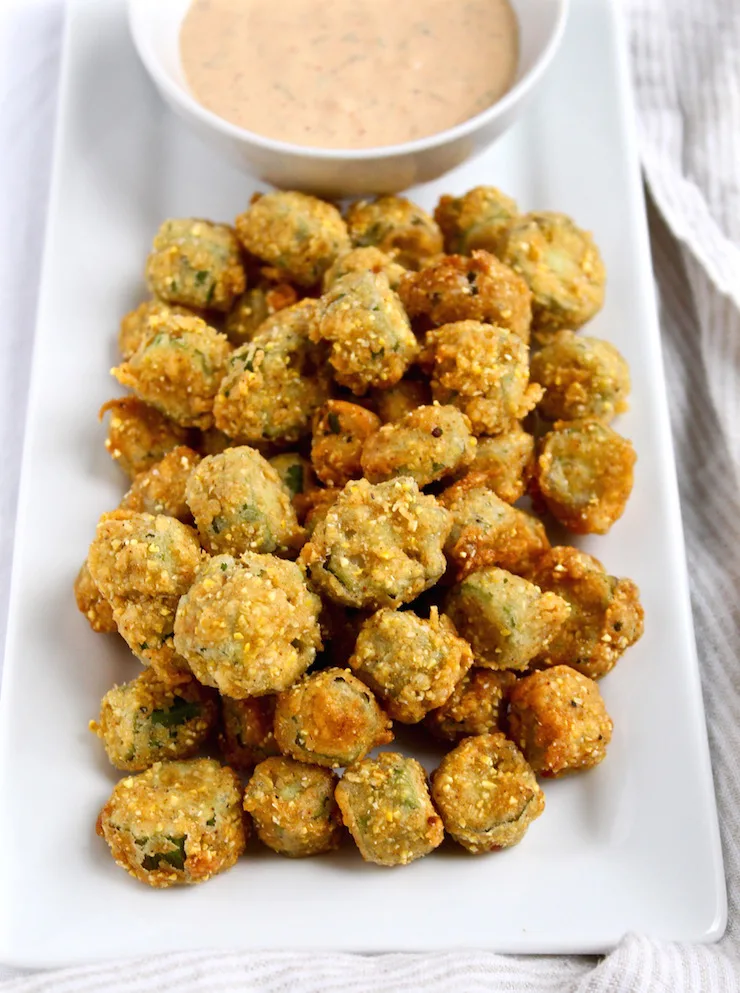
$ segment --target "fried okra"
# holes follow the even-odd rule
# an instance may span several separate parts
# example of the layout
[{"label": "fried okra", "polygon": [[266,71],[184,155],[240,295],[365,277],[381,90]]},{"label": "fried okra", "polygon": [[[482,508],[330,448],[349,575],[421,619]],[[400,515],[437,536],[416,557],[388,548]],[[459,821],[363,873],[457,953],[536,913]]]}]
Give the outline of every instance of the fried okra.
[{"label": "fried okra", "polygon": [[346,766],[363,758],[374,747],[388,743],[393,740],[390,721],[367,686],[347,669],[330,668],[304,677],[289,689],[278,695],[275,713],[274,736],[282,753],[300,761],[333,768]]},{"label": "fried okra", "polygon": [[470,643],[477,665],[490,668],[520,670],[526,668],[531,659],[544,650],[568,617],[569,609],[567,602],[556,594],[543,591],[531,582],[499,568],[489,567],[470,574],[450,591],[444,607],[462,637]]},{"label": "fried okra", "polygon": [[597,313],[603,305],[606,273],[599,251],[590,234],[580,229],[567,215],[551,212],[541,212],[522,215],[511,220],[499,233],[494,250],[498,257],[523,277],[533,294],[533,313],[532,330],[540,340],[545,340],[552,334],[562,329],[577,330]]},{"label": "fried okra", "polygon": [[123,397],[106,402],[100,412],[101,419],[107,412],[111,413],[105,446],[110,455],[131,479],[155,465],[170,451],[178,446],[187,444],[189,435],[187,430],[144,402],[135,397]]},{"label": "fried okra", "polygon": [[235,224],[238,237],[247,250],[273,268],[278,276],[301,286],[310,287],[316,284],[338,257],[350,248],[347,227],[338,210],[331,204],[303,193],[278,191],[257,197],[245,212],[236,219]]},{"label": "fried okra", "polygon": [[320,523],[324,521],[330,509],[336,501],[342,490],[336,487],[313,489],[307,496],[304,506],[305,514],[304,520],[305,528],[308,538],[312,538]]},{"label": "fried okra", "polygon": [[376,246],[405,268],[418,269],[428,259],[442,252],[443,246],[442,234],[435,220],[423,210],[404,197],[385,195],[370,201],[361,200],[350,205],[346,217],[350,236],[354,247]]},{"label": "fried okra", "polygon": [[470,486],[466,479],[446,490],[440,497],[440,502],[452,513],[453,525],[445,547],[445,551],[459,578],[463,578],[471,572],[484,567],[494,565],[517,574],[526,574],[544,551],[551,547],[544,527],[536,517],[508,504],[484,486]]},{"label": "fried okra", "polygon": [[298,302],[298,295],[295,289],[287,283],[250,287],[236,300],[226,316],[223,325],[223,330],[232,345],[238,347],[251,341],[264,322],[276,313]]},{"label": "fried okra", "polygon": [[86,558],[75,579],[73,588],[78,609],[86,618],[92,630],[97,633],[115,633],[117,628],[109,602],[102,596],[93,579]]},{"label": "fried okra", "polygon": [[146,263],[146,276],[149,287],[155,296],[172,304],[178,304],[193,308],[228,311],[236,297],[244,291],[246,282],[239,243],[233,229],[227,225],[191,218],[166,220],[161,226],[153,242],[153,250]]},{"label": "fried okra", "polygon": [[450,253],[470,254],[475,248],[495,252],[501,230],[510,220],[518,215],[518,208],[515,201],[494,187],[488,186],[477,186],[460,197],[445,195],[440,198],[434,213],[435,220],[444,234],[445,250]]},{"label": "fried okra", "polygon": [[174,622],[179,596],[155,595],[151,596],[135,595],[131,596],[114,596],[111,601],[113,616],[120,634],[139,661],[157,671],[162,677],[175,679],[190,672],[188,664],[176,651],[174,645]]},{"label": "fried okra", "polygon": [[376,247],[370,246],[354,248],[339,257],[323,276],[323,292],[327,292],[337,280],[350,273],[369,271],[375,273],[384,273],[388,279],[391,289],[397,291],[402,277],[407,270],[390,256]]},{"label": "fried okra", "polygon": [[191,308],[168,304],[156,298],[142,303],[135,309],[124,316],[121,321],[118,339],[119,351],[124,359],[129,359],[156,329],[159,321],[167,321],[171,315],[186,316],[202,316]]},{"label": "fried okra", "polygon": [[517,425],[512,430],[494,437],[479,437],[474,459],[467,471],[469,485],[480,485],[486,487],[507,503],[513,504],[524,495],[532,470],[534,458],[534,438]]},{"label": "fried okra", "polygon": [[539,411],[546,419],[571,421],[586,418],[596,418],[607,423],[627,409],[626,399],[630,391],[630,377],[628,365],[616,347],[604,340],[576,335],[572,331],[564,330],[557,333],[531,360],[531,378],[545,389],[544,395],[538,406]]},{"label": "fried okra", "polygon": [[290,443],[297,441],[309,433],[313,411],[330,396],[331,377],[325,366],[322,348],[311,341],[309,335],[316,322],[319,306],[317,301],[308,299],[280,311],[263,323],[250,342],[235,350],[230,357],[214,403],[214,417],[216,426],[230,436],[244,443],[272,441]]},{"label": "fried okra", "polygon": [[537,672],[518,680],[510,695],[509,735],[521,750],[536,773],[546,777],[555,777],[567,772],[589,769],[604,760],[614,727],[596,683],[568,666],[561,665]]},{"label": "fried okra", "polygon": [[226,369],[231,350],[227,338],[196,317],[184,317],[172,314],[161,326],[159,330],[143,342],[131,358],[112,370],[112,374],[123,385],[129,388],[141,399],[184,427],[209,428],[213,421],[213,402]]},{"label": "fried okra", "polygon": [[423,767],[414,759],[392,752],[382,752],[375,758],[366,758],[348,768],[337,786],[335,795],[343,820],[365,861],[385,866],[404,865],[426,855],[442,843],[444,832],[442,822],[432,805]]},{"label": "fried okra", "polygon": [[214,695],[188,676],[165,676],[148,668],[130,682],[114,687],[103,697],[99,719],[89,725],[102,741],[109,759],[116,768],[128,771],[141,771],[159,761],[189,758],[196,754],[216,725],[217,711]]},{"label": "fried okra", "polygon": [[510,331],[528,343],[531,323],[531,292],[523,279],[489,252],[477,250],[470,256],[456,255],[442,256],[419,272],[406,274],[402,280],[398,292],[410,319],[421,319],[429,326],[439,326],[460,321],[471,320],[496,325]]},{"label": "fried okra", "polygon": [[193,469],[200,462],[200,456],[194,451],[186,446],[177,446],[149,469],[137,475],[128,491],[119,505],[121,509],[173,517],[187,523],[192,523],[192,516],[186,501],[185,492],[188,479]]},{"label": "fried okra", "polygon": [[415,482],[408,476],[374,485],[363,479],[351,482],[340,492],[323,519],[318,524],[309,543],[302,550],[299,560],[308,569],[311,580],[323,594],[340,604],[370,610],[409,602],[436,583],[445,571],[445,558],[442,550],[451,526],[450,516],[433,497],[421,494]]},{"label": "fried okra", "polygon": [[632,443],[600,421],[590,420],[558,423],[542,440],[536,464],[536,487],[550,513],[569,530],[581,534],[592,533],[605,534],[622,515],[633,486],[633,472],[636,456]]},{"label": "fried okra", "polygon": [[473,854],[495,851],[518,844],[523,838],[529,826],[544,810],[545,798],[532,769],[518,749],[501,732],[468,737],[445,756],[432,778],[432,798],[442,818],[446,831],[461,845]]},{"label": "fried okra", "polygon": [[271,756],[279,755],[279,751],[274,734],[274,716],[276,697],[269,695],[260,697],[249,697],[239,700],[226,697],[221,697],[221,713],[222,721],[218,739],[221,752],[228,765],[239,770],[251,769],[258,763]]},{"label": "fried okra", "polygon": [[406,415],[399,421],[385,425],[365,442],[361,459],[363,475],[372,483],[378,483],[399,476],[411,476],[421,488],[452,474],[471,463],[475,452],[476,442],[470,431],[470,420],[455,407],[435,404],[420,407]]},{"label": "fried okra", "polygon": [[330,400],[314,413],[311,455],[312,463],[317,476],[327,486],[342,487],[350,480],[362,476],[361,456],[365,442],[380,429],[381,423],[377,415],[361,406],[341,400]]},{"label": "fried okra", "polygon": [[542,388],[529,382],[528,348],[519,337],[503,328],[474,321],[461,321],[430,330],[426,338],[426,347],[431,358],[433,398],[442,404],[452,403],[470,418],[474,434],[494,435],[512,429],[513,421],[521,419],[535,406],[542,394]]},{"label": "fried okra", "polygon": [[189,477],[186,488],[186,498],[205,548],[212,554],[229,553],[237,555],[246,551],[287,555],[301,547],[304,537],[290,498],[275,469],[255,450],[247,446],[240,446],[203,459]]},{"label": "fried okra", "polygon": [[257,835],[265,845],[280,854],[290,857],[302,857],[320,854],[339,848],[342,835],[342,822],[334,796],[337,778],[330,770],[283,757],[270,757],[258,764],[246,788],[244,796],[244,808],[253,818]]},{"label": "fried okra", "polygon": [[428,381],[420,379],[404,378],[393,386],[386,389],[372,390],[371,398],[378,415],[384,424],[398,421],[421,406],[429,406],[432,402],[431,391]]},{"label": "fried okra", "polygon": [[306,507],[308,497],[318,486],[316,478],[311,462],[296,452],[288,452],[275,456],[267,461],[277,473],[281,482],[289,494],[295,510],[300,520]]},{"label": "fried okra", "polygon": [[196,678],[203,684],[217,688],[224,695],[240,699],[274,693],[288,688],[311,664],[321,646],[319,622],[320,599],[308,589],[303,571],[297,564],[271,556],[246,552],[238,561],[228,555],[215,556],[203,566],[189,590],[179,601],[174,628],[176,649],[188,662]]},{"label": "fried okra", "polygon": [[541,588],[557,594],[570,604],[570,614],[546,648],[535,660],[538,666],[569,665],[591,679],[598,679],[610,671],[624,652],[642,636],[644,625],[644,612],[639,599],[639,590],[631,580],[608,575],[599,561],[586,553],[568,546],[554,547],[540,558],[530,578]]},{"label": "fried okra", "polygon": [[390,387],[399,381],[418,354],[418,345],[399,297],[391,290],[385,273],[352,272],[337,280],[322,298],[319,322],[310,330],[314,341],[326,340],[331,346],[329,361],[337,382],[361,396],[371,387]]},{"label": "fried okra", "polygon": [[96,824],[97,833],[106,841],[117,864],[138,880],[156,888],[203,882],[234,865],[246,845],[246,825],[242,810],[240,785],[235,772],[210,759],[194,759],[187,761],[159,762],[140,774],[122,779],[101,811]]},{"label": "fried okra", "polygon": [[507,670],[497,671],[473,666],[456,685],[452,694],[444,704],[428,713],[424,720],[425,726],[439,739],[457,741],[470,735],[481,735],[503,730],[508,695],[517,678],[513,672]]}]

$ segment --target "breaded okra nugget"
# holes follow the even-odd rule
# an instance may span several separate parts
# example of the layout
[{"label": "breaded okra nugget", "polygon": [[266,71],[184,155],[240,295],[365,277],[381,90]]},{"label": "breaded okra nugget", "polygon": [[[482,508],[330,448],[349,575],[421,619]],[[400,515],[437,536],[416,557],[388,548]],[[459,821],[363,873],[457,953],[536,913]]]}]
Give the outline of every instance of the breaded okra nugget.
[{"label": "breaded okra nugget", "polygon": [[509,692],[517,680],[515,674],[507,670],[497,671],[473,666],[456,685],[452,694],[443,705],[427,714],[424,720],[425,726],[439,739],[457,741],[470,735],[480,735],[503,730]]},{"label": "breaded okra nugget", "polygon": [[460,197],[442,195],[434,212],[435,220],[443,232],[446,252],[469,255],[475,248],[494,252],[502,228],[518,214],[518,207],[513,199],[492,186],[477,186]]},{"label": "breaded okra nugget", "polygon": [[353,245],[357,247],[375,246],[385,252],[394,260],[409,269],[418,269],[428,259],[440,253],[444,247],[441,231],[432,217],[405,197],[386,195],[371,201],[361,200],[350,205],[346,216],[348,229]]},{"label": "breaded okra nugget", "polygon": [[267,319],[276,313],[298,302],[298,295],[295,289],[287,283],[258,285],[249,288],[236,300],[226,315],[223,324],[223,330],[232,345],[238,347],[249,342]]},{"label": "breaded okra nugget", "polygon": [[368,271],[376,273],[382,272],[387,276],[391,289],[397,291],[401,278],[407,270],[390,256],[376,247],[370,246],[354,248],[341,255],[325,273],[323,279],[323,292],[327,292],[337,280],[352,272]]},{"label": "breaded okra nugget", "polygon": [[393,386],[386,389],[376,389],[371,392],[371,400],[378,415],[384,424],[400,420],[407,414],[422,406],[427,406],[432,403],[431,388],[427,380],[405,377]]},{"label": "breaded okra nugget", "polygon": [[133,396],[127,396],[108,401],[100,410],[100,419],[110,410],[111,414],[105,446],[110,455],[131,479],[155,465],[170,451],[178,446],[187,444],[189,437],[188,430],[167,417],[158,410]]},{"label": "breaded okra nugget", "polygon": [[534,455],[534,438],[517,425],[512,430],[493,437],[479,436],[473,461],[467,470],[467,486],[481,485],[491,490],[501,499],[512,505],[524,495],[533,469]]},{"label": "breaded okra nugget", "polygon": [[77,575],[74,584],[74,594],[78,608],[87,619],[91,629],[97,633],[115,633],[117,629],[110,603],[103,597],[94,582],[86,559]]},{"label": "breaded okra nugget", "polygon": [[187,446],[179,446],[168,453],[157,463],[135,477],[132,485],[121,501],[119,508],[128,510],[175,517],[185,523],[192,523],[192,516],[186,501],[186,486],[191,473],[200,460],[200,456]]},{"label": "breaded okra nugget", "polygon": [[228,765],[239,770],[251,769],[258,763],[271,756],[278,755],[279,751],[274,735],[274,714],[276,697],[272,695],[257,697],[249,697],[238,700],[227,697],[221,697],[222,727],[218,737],[220,751]]},{"label": "breaded okra nugget", "polygon": [[330,400],[314,412],[311,452],[312,463],[317,476],[327,486],[341,487],[351,480],[362,476],[361,456],[365,442],[381,427],[380,419],[371,411],[359,405],[340,400]]},{"label": "breaded okra nugget", "polygon": [[159,299],[155,298],[144,302],[123,317],[121,321],[118,339],[119,350],[124,359],[129,359],[155,330],[160,320],[167,321],[172,314],[180,316],[204,316],[191,308],[169,304]]}]

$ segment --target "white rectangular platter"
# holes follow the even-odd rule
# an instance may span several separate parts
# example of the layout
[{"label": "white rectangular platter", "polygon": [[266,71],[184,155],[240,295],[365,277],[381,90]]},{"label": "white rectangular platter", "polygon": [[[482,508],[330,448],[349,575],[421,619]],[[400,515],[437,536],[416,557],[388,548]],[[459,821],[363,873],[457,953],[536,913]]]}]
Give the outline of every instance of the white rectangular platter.
[{"label": "white rectangular platter", "polygon": [[575,0],[565,42],[536,106],[490,153],[411,195],[430,208],[440,194],[491,182],[515,196],[523,207],[565,210],[596,235],[609,271],[607,304],[590,331],[615,342],[631,363],[634,389],[630,412],[618,424],[639,452],[635,488],[627,512],[607,536],[582,542],[615,573],[638,581],[646,610],[646,634],[601,684],[616,730],[606,763],[586,775],[546,785],[547,809],[517,849],[476,859],[451,846],[404,869],[387,870],[364,864],[351,846],[336,856],[294,861],[254,852],[231,871],[201,887],[157,892],[135,883],[116,867],[94,829],[95,817],[117,778],[86,726],[106,689],[137,670],[115,639],[92,634],[75,608],[71,585],[100,513],[118,504],[124,480],[105,452],[96,410],[117,391],[110,377],[118,318],[143,296],[142,268],[152,234],[164,217],[182,215],[232,219],[247,203],[255,185],[210,154],[160,104],[133,53],[120,0],[75,0],[69,4],[52,198],[28,413],[0,723],[0,960],[18,965],[43,966],[193,947],[337,949],[371,951],[481,947],[510,952],[601,952],[632,930],[675,941],[713,941],[723,933],[727,912],[723,868],[687,586],[684,550],[624,44],[610,0]]}]

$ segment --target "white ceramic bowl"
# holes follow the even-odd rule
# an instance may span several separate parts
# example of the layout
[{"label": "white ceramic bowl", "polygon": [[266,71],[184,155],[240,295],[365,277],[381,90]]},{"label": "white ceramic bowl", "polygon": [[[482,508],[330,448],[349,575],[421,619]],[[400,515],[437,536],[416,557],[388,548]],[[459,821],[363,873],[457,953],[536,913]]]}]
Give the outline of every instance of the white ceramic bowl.
[{"label": "white ceramic bowl", "polygon": [[358,150],[327,150],[300,146],[268,138],[233,125],[201,106],[189,92],[180,60],[179,32],[191,0],[129,0],[129,21],[134,43],[146,68],[165,101],[207,143],[248,172],[279,187],[297,189],[334,196],[395,192],[436,178],[487,147],[515,121],[542,80],[563,36],[569,0],[511,0],[520,24],[520,59],[515,85],[497,103],[463,123],[429,137],[390,146]]}]

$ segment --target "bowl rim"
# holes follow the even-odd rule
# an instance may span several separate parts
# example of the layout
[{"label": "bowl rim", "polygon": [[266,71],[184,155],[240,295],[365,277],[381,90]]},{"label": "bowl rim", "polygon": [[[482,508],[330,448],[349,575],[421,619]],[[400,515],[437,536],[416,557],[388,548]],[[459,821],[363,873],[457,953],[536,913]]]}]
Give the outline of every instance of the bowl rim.
[{"label": "bowl rim", "polygon": [[552,0],[559,7],[550,36],[534,64],[526,74],[494,104],[457,125],[428,136],[397,144],[359,149],[326,149],[315,146],[305,146],[270,138],[235,125],[204,107],[183,87],[174,83],[154,54],[144,25],[146,9],[152,10],[152,0],[128,0],[128,17],[129,29],[137,52],[147,71],[159,89],[165,91],[173,101],[183,107],[204,125],[242,143],[248,143],[274,153],[322,161],[370,161],[428,151],[465,137],[509,111],[531,91],[545,73],[562,42],[570,6],[570,0]]}]

